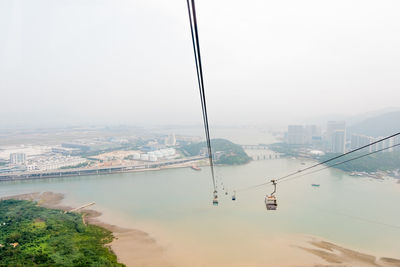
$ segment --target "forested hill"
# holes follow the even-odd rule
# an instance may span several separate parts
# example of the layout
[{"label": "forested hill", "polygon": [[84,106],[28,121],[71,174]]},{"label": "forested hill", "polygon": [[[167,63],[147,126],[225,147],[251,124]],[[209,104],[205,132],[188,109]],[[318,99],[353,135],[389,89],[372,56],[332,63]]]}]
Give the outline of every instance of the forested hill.
[{"label": "forested hill", "polygon": [[376,117],[370,118],[349,127],[349,131],[352,133],[359,134],[376,137],[384,136],[388,136],[395,133],[400,132],[400,112],[398,111],[396,112],[392,112],[383,114]]},{"label": "forested hill", "polygon": [[[251,159],[246,153],[240,145],[235,144],[228,140],[224,139],[212,139],[211,142],[212,150],[214,158],[216,164],[220,164],[235,165],[248,163]],[[199,143],[194,143],[185,145],[181,148],[182,152],[188,156],[194,156],[199,155],[203,153],[206,154],[206,142],[201,142]]]},{"label": "forested hill", "polygon": [[65,213],[60,210],[49,209],[37,206],[32,202],[21,200],[2,200],[0,203],[0,266],[117,266],[124,266],[123,264],[119,264],[115,255],[104,245],[112,241],[113,237],[111,233],[107,230],[93,225],[84,225],[81,214],[71,213]]},{"label": "forested hill", "polygon": [[[400,169],[400,151],[394,151],[392,152],[388,152],[373,154],[358,160],[356,160],[339,165],[334,167],[349,172],[366,172],[389,171]],[[319,161],[322,162],[326,160],[335,157],[341,154],[334,154],[330,153],[318,158]],[[329,163],[328,165],[333,165],[344,160],[348,159],[348,157],[343,158],[335,160]],[[350,158],[354,158],[365,154],[361,152],[355,152]]]}]

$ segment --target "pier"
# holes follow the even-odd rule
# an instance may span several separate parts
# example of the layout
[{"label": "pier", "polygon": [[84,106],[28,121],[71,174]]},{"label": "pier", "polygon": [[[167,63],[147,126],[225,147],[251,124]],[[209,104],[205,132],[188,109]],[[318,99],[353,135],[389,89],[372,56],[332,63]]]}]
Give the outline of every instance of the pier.
[{"label": "pier", "polygon": [[92,202],[81,206],[77,208],[72,209],[69,211],[65,211],[64,213],[70,212],[74,212],[85,208],[91,206],[95,204],[95,202]]}]

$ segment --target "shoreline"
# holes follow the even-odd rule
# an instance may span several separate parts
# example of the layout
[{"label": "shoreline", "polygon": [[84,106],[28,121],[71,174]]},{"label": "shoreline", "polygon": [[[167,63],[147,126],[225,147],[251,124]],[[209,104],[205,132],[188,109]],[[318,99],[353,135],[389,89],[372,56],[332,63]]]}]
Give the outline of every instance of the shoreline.
[{"label": "shoreline", "polygon": [[[31,176],[27,177],[22,175],[36,175],[35,173],[21,174],[17,173],[0,176],[0,182],[24,181],[35,180],[49,179],[60,178],[76,177],[85,176],[97,176],[124,173],[144,172],[149,171],[160,171],[166,169],[170,169],[189,168],[195,163],[199,163],[198,166],[206,166],[202,163],[203,159],[193,160],[182,163],[178,163],[169,165],[165,165],[160,167],[143,168],[129,169],[121,171],[122,170],[116,170],[104,172],[100,172],[96,173],[97,172],[86,173],[81,169],[82,173],[68,174],[68,171],[73,172],[78,170],[71,169],[67,171],[63,170],[54,170],[54,173],[58,173],[57,174],[45,176]],[[64,171],[59,173],[58,171]],[[97,171],[95,170],[89,170],[92,171]]]},{"label": "shoreline", "polygon": [[[400,266],[400,259],[384,257],[379,257],[343,247],[318,237],[302,234],[288,238],[283,237],[273,241],[279,246],[271,246],[283,262],[270,266],[390,266]],[[129,266],[188,266],[187,264],[194,266],[202,266],[205,264],[197,262],[198,259],[189,258],[188,260],[181,251],[175,255],[169,255],[168,248],[162,246],[146,232],[140,230],[120,227],[116,225],[103,222],[99,218],[103,213],[90,209],[84,209],[79,212],[82,216],[84,223],[92,224],[106,229],[112,232],[114,237],[113,241],[106,245],[116,254],[118,261]],[[69,211],[72,207],[61,205],[64,195],[60,193],[46,192],[41,193],[40,192],[31,193],[11,196],[0,198],[0,200],[7,199],[27,200],[36,202],[40,206],[47,208]],[[205,266],[243,266],[242,264],[249,266],[267,266],[256,262],[243,262],[238,264],[211,262]],[[288,260],[284,257],[289,251],[293,252],[296,259],[292,260]]]},{"label": "shoreline", "polygon": [[[146,266],[150,264],[150,266],[172,266],[163,256],[164,249],[147,233],[143,231],[135,229],[125,228],[112,224],[104,222],[98,219],[103,214],[97,210],[85,208],[75,213],[81,213],[84,224],[92,224],[111,231],[113,236],[113,241],[106,245],[117,256],[118,262],[125,264],[127,266]],[[64,197],[64,195],[60,193],[48,192],[35,192],[31,193],[1,197],[0,201],[9,199],[22,200],[26,200],[36,202],[38,206],[51,209],[57,209],[67,212],[73,209],[73,207],[61,204]],[[131,253],[133,249],[136,253]]]}]

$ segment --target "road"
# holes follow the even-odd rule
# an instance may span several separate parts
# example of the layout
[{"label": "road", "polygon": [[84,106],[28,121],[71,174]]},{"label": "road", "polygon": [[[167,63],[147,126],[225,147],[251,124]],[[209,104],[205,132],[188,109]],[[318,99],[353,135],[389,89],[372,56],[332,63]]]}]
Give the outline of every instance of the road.
[{"label": "road", "polygon": [[151,169],[194,161],[205,159],[205,156],[197,156],[193,157],[190,157],[165,161],[155,162],[145,162],[140,165],[126,165],[114,166],[91,168],[64,169],[41,171],[18,172],[14,173],[0,174],[0,181],[25,180],[30,179],[53,178],[57,177],[78,176],[97,175],[115,173],[131,172],[140,170]]}]

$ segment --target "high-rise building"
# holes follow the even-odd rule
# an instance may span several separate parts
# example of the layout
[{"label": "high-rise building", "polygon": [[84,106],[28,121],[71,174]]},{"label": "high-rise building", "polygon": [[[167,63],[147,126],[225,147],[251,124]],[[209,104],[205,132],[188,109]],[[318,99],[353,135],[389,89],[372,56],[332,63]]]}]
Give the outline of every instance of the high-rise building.
[{"label": "high-rise building", "polygon": [[[383,141],[379,142],[375,144],[370,147],[370,151],[376,151],[381,150],[384,152],[390,152],[394,151],[394,148],[389,148],[389,147],[393,146],[395,143],[396,142],[394,138],[390,138]],[[383,137],[377,137],[379,138],[374,138],[370,141],[372,142],[385,138]],[[381,149],[385,149],[386,150],[383,150]]]},{"label": "high-rise building", "polygon": [[337,130],[332,133],[332,150],[330,150],[334,153],[345,153],[346,137],[346,135],[345,130]]},{"label": "high-rise building", "polygon": [[[363,146],[365,146],[373,142],[373,138],[368,136],[355,134],[352,134],[351,137],[351,149],[355,149],[359,148]],[[372,151],[371,147],[369,147],[369,151]]]},{"label": "high-rise building", "polygon": [[301,144],[305,144],[305,142],[304,127],[301,125],[289,125],[288,127],[288,131],[287,138],[288,144],[298,145]]},{"label": "high-rise building", "polygon": [[[372,145],[365,149],[370,152],[377,151],[382,149],[386,149],[381,152],[389,152],[397,150],[397,147],[391,148],[387,148],[399,143],[400,143],[400,138],[396,138],[395,136],[394,138],[390,138]],[[367,145],[377,141],[384,138],[385,137],[380,137],[376,138],[368,136],[355,134],[352,134],[351,139],[351,149],[356,149]]]},{"label": "high-rise building", "polygon": [[[393,139],[393,145],[400,144],[400,137],[399,135],[395,137]],[[394,148],[395,151],[400,151],[400,146],[397,146],[395,147]]]},{"label": "high-rise building", "polygon": [[[346,125],[344,121],[328,121],[327,125],[327,129],[325,135],[325,145],[327,150],[331,152],[338,153],[345,153],[343,152],[338,152],[341,151],[345,151],[346,139]],[[342,135],[343,137],[343,142],[342,139]],[[340,148],[343,146],[343,149]]]},{"label": "high-rise building", "polygon": [[173,134],[168,135],[168,137],[166,137],[165,141],[165,145],[170,146],[175,146],[176,144],[176,139],[175,134],[171,133]]},{"label": "high-rise building", "polygon": [[25,164],[26,160],[26,156],[25,153],[11,153],[10,156],[10,163],[16,165],[20,165]]},{"label": "high-rise building", "polygon": [[319,127],[318,127],[315,125],[306,125],[304,128],[304,135],[305,143],[308,144],[312,144],[316,141],[314,140],[320,140],[321,133]]}]

